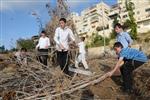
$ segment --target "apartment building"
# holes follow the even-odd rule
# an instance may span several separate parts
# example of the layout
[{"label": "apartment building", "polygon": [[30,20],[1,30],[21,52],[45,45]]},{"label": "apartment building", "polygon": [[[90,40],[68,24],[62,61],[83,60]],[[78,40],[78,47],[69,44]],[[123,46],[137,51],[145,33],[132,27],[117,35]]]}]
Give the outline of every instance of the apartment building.
[{"label": "apartment building", "polygon": [[[86,9],[81,12],[81,15],[80,15],[76,13],[72,13],[72,18],[74,21],[76,28],[78,34],[81,35],[86,36],[90,36],[94,33],[97,33],[103,36],[109,37],[109,36],[113,29],[113,21],[115,17],[119,15],[120,17],[119,16],[120,23],[124,23],[129,17],[128,18],[128,13],[126,9],[125,2],[127,0],[118,0],[116,5],[111,6],[111,7],[106,4],[103,2],[101,2]],[[150,31],[150,0],[131,0],[132,4],[133,2],[134,10],[134,15],[138,28],[137,26],[138,33],[142,33]],[[99,27],[99,31],[97,31],[97,27]],[[103,29],[104,27],[104,31]]]},{"label": "apartment building", "polygon": [[[94,5],[86,9],[81,12],[81,15],[80,15],[76,13],[72,13],[70,17],[72,18],[75,24],[77,32],[80,35],[86,36],[90,36],[94,33],[98,33],[97,32],[102,35],[103,35],[102,29],[103,31],[103,26],[105,27],[105,31],[108,31],[109,29],[109,25],[108,21],[109,19],[108,15],[110,10],[110,7],[106,4],[103,2],[100,3],[96,5]],[[95,29],[97,29],[98,26],[100,30],[99,32]],[[107,32],[108,34],[104,34],[108,37],[109,35],[109,32]]]},{"label": "apartment building", "polygon": [[72,12],[67,19],[70,20],[72,20],[75,26],[75,27],[77,34],[81,33],[82,25],[82,16],[79,16],[79,14],[75,12]]},{"label": "apartment building", "polygon": [[[133,2],[134,11],[133,9],[134,13],[134,17],[136,21],[138,27],[137,28],[138,33],[144,33],[150,31],[150,0],[131,0],[132,4]],[[125,2],[127,0],[118,0],[118,3],[116,5],[112,6],[112,8],[109,14],[110,19],[111,17],[110,23],[113,23],[113,20],[115,16],[119,15],[119,17],[120,23],[124,23],[127,19],[129,19],[128,13],[126,9]]]}]

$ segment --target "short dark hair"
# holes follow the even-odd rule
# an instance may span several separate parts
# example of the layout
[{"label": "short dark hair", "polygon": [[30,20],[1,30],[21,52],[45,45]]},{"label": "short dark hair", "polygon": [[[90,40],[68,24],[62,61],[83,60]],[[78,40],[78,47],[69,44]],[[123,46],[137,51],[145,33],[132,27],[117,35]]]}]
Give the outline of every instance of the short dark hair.
[{"label": "short dark hair", "polygon": [[27,52],[27,49],[25,48],[21,48],[21,51]]},{"label": "short dark hair", "polygon": [[81,40],[84,41],[85,39],[85,37],[81,37]]},{"label": "short dark hair", "polygon": [[60,18],[59,22],[60,21],[64,21],[62,22],[66,23],[66,19],[64,18]]},{"label": "short dark hair", "polygon": [[46,34],[46,32],[47,31],[43,30],[40,32]]},{"label": "short dark hair", "polygon": [[123,27],[120,23],[116,23],[114,26],[114,28],[118,27],[123,29]]},{"label": "short dark hair", "polygon": [[114,46],[113,47],[113,48],[118,47],[124,48],[123,47],[123,45],[119,42],[115,42]]}]

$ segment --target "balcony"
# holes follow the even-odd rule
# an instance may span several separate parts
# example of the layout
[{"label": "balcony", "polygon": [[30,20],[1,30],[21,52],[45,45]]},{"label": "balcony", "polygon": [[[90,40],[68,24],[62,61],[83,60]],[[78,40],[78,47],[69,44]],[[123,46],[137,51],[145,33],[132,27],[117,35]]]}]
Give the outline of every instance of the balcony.
[{"label": "balcony", "polygon": [[99,15],[95,12],[96,13],[92,13],[91,12],[90,17],[94,16],[98,16]]},{"label": "balcony", "polygon": [[99,20],[95,20],[91,21],[91,24],[97,23],[98,21]]},{"label": "balcony", "polygon": [[90,21],[91,23],[95,23],[99,21],[99,20],[98,16],[95,16],[91,18]]},{"label": "balcony", "polygon": [[91,11],[90,12],[90,13],[94,13],[98,11],[95,9]]},{"label": "balcony", "polygon": [[89,24],[85,24],[83,26],[85,27]]}]

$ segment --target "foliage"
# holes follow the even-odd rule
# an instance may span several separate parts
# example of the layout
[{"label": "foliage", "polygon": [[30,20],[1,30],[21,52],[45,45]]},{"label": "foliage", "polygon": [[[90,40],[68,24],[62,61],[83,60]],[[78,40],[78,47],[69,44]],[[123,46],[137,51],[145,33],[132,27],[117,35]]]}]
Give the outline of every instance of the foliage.
[{"label": "foliage", "polygon": [[10,52],[17,51],[17,48],[13,48],[15,47],[12,48],[9,50]]},{"label": "foliage", "polygon": [[17,43],[18,48],[26,48],[27,50],[31,50],[35,48],[35,45],[33,40],[29,39],[19,39],[18,38]]},{"label": "foliage", "polygon": [[4,46],[0,46],[0,52],[4,52],[5,50],[5,46],[3,45]]},{"label": "foliage", "polygon": [[68,18],[69,12],[70,14],[69,7],[67,5],[67,1],[61,0],[56,0],[56,6],[53,6],[53,2],[52,4],[51,2],[46,4],[45,7],[47,8],[48,12],[49,15],[51,19],[50,20],[46,25],[45,29],[47,33],[49,38],[50,38],[52,46],[54,43],[53,39],[55,32],[55,31],[59,24],[59,20],[61,17],[66,18]]},{"label": "foliage", "polygon": [[[115,38],[117,34],[113,28],[110,38],[111,36],[111,39],[114,39]],[[117,21],[117,17],[118,17],[117,15],[114,19],[113,24],[114,27],[116,23],[117,24],[119,21],[118,19]]]},{"label": "foliage", "polygon": [[[87,47],[93,47],[104,46],[104,36],[103,38],[100,34],[99,36],[98,33],[93,33],[91,37],[90,36],[91,40],[91,41],[88,45],[87,43]],[[105,41],[106,45],[108,45],[110,40],[109,38],[105,37]]]},{"label": "foliage", "polygon": [[131,30],[130,29],[130,34],[133,39],[137,39],[137,23],[135,21],[134,14],[133,9],[134,11],[134,5],[131,1],[130,3],[130,0],[126,0],[125,4],[126,6],[126,8],[128,12],[129,20],[128,18],[124,24],[124,26],[128,26]]}]

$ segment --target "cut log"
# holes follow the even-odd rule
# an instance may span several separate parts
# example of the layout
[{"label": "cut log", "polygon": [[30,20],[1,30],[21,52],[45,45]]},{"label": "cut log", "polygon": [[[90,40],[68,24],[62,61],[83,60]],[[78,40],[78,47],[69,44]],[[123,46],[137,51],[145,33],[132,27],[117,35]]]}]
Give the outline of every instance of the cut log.
[{"label": "cut log", "polygon": [[85,75],[90,76],[94,74],[90,71],[84,70],[81,70],[83,69],[69,67],[69,71],[76,73]]}]

